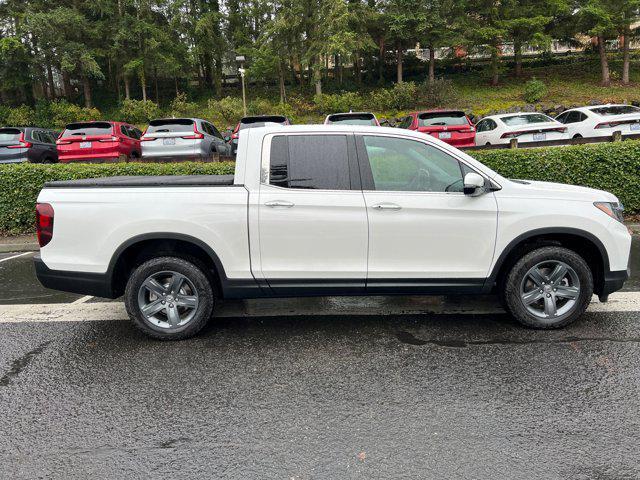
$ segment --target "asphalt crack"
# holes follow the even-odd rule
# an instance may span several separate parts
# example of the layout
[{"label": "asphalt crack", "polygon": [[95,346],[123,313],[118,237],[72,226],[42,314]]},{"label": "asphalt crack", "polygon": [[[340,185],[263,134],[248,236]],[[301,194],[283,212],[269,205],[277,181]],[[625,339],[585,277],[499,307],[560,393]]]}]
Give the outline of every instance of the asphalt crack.
[{"label": "asphalt crack", "polygon": [[514,339],[495,339],[466,341],[455,339],[422,339],[407,331],[398,331],[395,336],[401,343],[417,346],[432,345],[453,348],[465,348],[469,346],[486,345],[518,345],[541,344],[561,344],[590,341],[606,341],[618,343],[640,343],[640,337],[623,338],[603,337],[570,337],[551,339],[524,339],[520,340]]},{"label": "asphalt crack", "polygon": [[42,353],[51,342],[52,341],[48,341],[39,345],[39,346],[16,359],[11,363],[11,367],[0,379],[0,387],[8,386],[14,378],[20,374],[29,364],[34,357]]}]

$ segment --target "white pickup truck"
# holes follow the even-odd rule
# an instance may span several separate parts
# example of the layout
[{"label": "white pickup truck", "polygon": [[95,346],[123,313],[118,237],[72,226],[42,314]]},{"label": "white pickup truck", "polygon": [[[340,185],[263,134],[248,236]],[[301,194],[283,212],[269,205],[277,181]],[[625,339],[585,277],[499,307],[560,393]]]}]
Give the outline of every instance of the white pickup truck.
[{"label": "white pickup truck", "polygon": [[147,334],[160,339],[182,339],[196,334],[210,318],[216,301],[227,298],[258,298],[330,295],[453,294],[498,293],[507,311],[525,326],[551,329],[569,324],[585,311],[595,292],[604,302],[609,294],[621,288],[627,278],[631,236],[623,222],[619,200],[611,193],[577,186],[506,179],[464,153],[428,135],[405,130],[375,127],[309,125],[250,129],[240,140],[234,176],[120,177],[48,183],[40,193],[37,206],[38,232],[41,249],[34,262],[39,280],[48,288],[109,298],[123,297],[132,322]]}]

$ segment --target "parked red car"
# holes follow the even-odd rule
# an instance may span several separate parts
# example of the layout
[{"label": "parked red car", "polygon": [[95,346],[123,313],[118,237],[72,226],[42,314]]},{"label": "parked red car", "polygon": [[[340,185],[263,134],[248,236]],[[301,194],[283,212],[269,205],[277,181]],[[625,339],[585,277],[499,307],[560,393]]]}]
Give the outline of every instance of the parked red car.
[{"label": "parked red car", "polygon": [[404,118],[398,126],[404,128],[411,130],[416,130],[433,136],[455,147],[461,147],[474,146],[476,133],[474,125],[464,112],[455,110],[429,110],[431,111],[414,112]]},{"label": "parked red car", "polygon": [[64,163],[81,161],[96,162],[134,161],[141,158],[141,152],[140,139],[142,132],[134,126],[121,122],[93,121],[89,122],[80,122],[68,124],[56,143],[60,163]]}]

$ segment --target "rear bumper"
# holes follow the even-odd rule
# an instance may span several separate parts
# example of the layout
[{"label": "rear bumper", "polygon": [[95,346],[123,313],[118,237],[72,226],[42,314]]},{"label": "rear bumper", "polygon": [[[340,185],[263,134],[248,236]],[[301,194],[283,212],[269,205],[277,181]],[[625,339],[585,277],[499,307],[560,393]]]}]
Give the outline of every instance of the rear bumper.
[{"label": "rear bumper", "polygon": [[71,155],[59,154],[59,163],[68,163],[79,162],[94,163],[113,162],[117,162],[126,158],[125,154],[119,153],[114,153],[105,154],[87,155]]},{"label": "rear bumper", "polygon": [[13,158],[6,158],[0,157],[0,164],[1,164],[24,163],[29,161],[28,157],[26,155],[22,156]]},{"label": "rear bumper", "polygon": [[44,287],[56,290],[85,295],[89,295],[106,298],[116,298],[111,285],[110,276],[106,274],[55,270],[50,270],[41,259],[39,254],[34,256],[34,265],[37,278]]}]

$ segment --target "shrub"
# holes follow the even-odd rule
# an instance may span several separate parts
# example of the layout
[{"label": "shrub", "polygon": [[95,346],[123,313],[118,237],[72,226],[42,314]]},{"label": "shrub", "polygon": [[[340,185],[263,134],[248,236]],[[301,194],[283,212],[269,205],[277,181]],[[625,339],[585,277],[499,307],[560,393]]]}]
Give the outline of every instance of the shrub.
[{"label": "shrub", "polygon": [[34,125],[35,121],[35,112],[31,107],[24,105],[14,108],[10,109],[6,117],[5,121],[7,125],[16,126],[30,126]]},{"label": "shrub", "polygon": [[526,83],[523,95],[524,100],[529,103],[536,103],[543,99],[547,94],[547,88],[544,82],[540,81],[534,77]]},{"label": "shrub", "polygon": [[207,104],[208,118],[212,118],[217,123],[236,123],[243,115],[243,104],[241,98],[233,97],[223,97],[221,100],[210,99]]},{"label": "shrub", "polygon": [[56,164],[52,165],[34,164],[14,164],[0,165],[0,232],[12,234],[32,232],[34,227],[34,215],[35,203],[39,192],[47,181],[66,180],[123,175],[187,175],[210,174],[232,174],[234,170],[234,162],[206,163],[186,162],[184,163],[130,163],[108,164]]},{"label": "shrub", "polygon": [[457,93],[453,84],[450,80],[444,79],[436,79],[433,83],[425,82],[420,87],[420,100],[426,107],[442,107],[456,103],[457,99]]},{"label": "shrub", "polygon": [[319,94],[314,96],[313,101],[318,112],[324,115],[335,113],[339,113],[353,111],[359,111],[364,108],[364,104],[362,96],[355,92],[343,92],[345,93],[327,94]]},{"label": "shrub", "polygon": [[102,118],[101,112],[96,108],[89,108],[83,107],[70,103],[65,100],[59,100],[44,104],[43,102],[37,110],[39,117],[44,117],[42,122],[46,122],[47,117],[49,120],[46,126],[57,129],[62,129],[68,124],[73,122],[84,121],[98,120]]},{"label": "shrub", "polygon": [[172,101],[169,108],[169,116],[174,117],[192,117],[199,116],[198,109],[198,104],[188,101],[185,93],[181,92],[176,95],[176,96]]},{"label": "shrub", "polygon": [[368,105],[376,110],[391,111],[399,111],[409,109],[414,107],[418,98],[419,90],[418,86],[413,82],[405,82],[401,83],[397,83],[390,89],[382,89],[372,92],[369,97]]},{"label": "shrub", "polygon": [[580,185],[608,191],[616,195],[624,205],[627,213],[634,214],[640,211],[640,141],[626,141],[614,143],[528,149],[514,149],[475,151],[469,153],[477,159],[507,178],[527,179]]},{"label": "shrub", "polygon": [[161,116],[161,109],[155,102],[148,100],[136,100],[130,99],[128,100],[124,100],[121,107],[118,112],[119,119],[126,122],[139,125],[146,124],[151,120],[156,119]]}]

